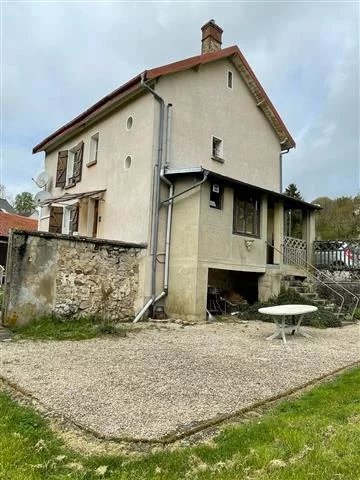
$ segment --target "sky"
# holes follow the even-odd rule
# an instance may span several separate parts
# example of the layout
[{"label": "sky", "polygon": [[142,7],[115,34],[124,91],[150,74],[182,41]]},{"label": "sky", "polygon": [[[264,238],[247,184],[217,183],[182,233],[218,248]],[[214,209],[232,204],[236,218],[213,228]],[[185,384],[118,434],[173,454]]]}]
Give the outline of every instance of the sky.
[{"label": "sky", "polygon": [[248,2],[188,2],[30,1],[18,2],[1,0],[1,119],[2,125],[0,182],[13,197],[21,191],[38,191],[31,179],[43,169],[44,153],[32,155],[32,148],[49,134],[113,90],[143,70],[200,54],[201,26],[212,18],[223,28],[223,47],[237,44],[247,59],[298,145],[283,158],[284,177],[283,184],[295,183],[307,201],[320,197],[354,196],[360,192],[359,101],[359,2],[295,2],[252,1]]}]

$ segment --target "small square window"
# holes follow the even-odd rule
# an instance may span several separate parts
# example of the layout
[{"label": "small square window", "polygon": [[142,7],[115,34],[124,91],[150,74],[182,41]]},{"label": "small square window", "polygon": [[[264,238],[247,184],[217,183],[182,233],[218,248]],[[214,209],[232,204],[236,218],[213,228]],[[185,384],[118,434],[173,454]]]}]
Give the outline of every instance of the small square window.
[{"label": "small square window", "polygon": [[210,194],[209,207],[221,210],[222,209],[223,199],[223,189],[221,185],[215,183],[211,183],[210,186]]},{"label": "small square window", "polygon": [[227,80],[227,84],[228,88],[232,89],[233,87],[233,73],[230,71],[228,71]]},{"label": "small square window", "polygon": [[218,138],[213,136],[212,139],[212,158],[216,160],[222,160],[223,152],[223,142],[222,140]]}]

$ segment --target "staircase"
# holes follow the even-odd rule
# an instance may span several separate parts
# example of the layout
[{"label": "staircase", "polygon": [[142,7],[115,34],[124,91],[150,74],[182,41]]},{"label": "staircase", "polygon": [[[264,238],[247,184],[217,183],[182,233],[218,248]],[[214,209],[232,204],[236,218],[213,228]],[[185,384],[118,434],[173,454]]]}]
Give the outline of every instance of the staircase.
[{"label": "staircase", "polygon": [[323,308],[331,313],[341,321],[342,325],[357,323],[352,318],[352,313],[344,312],[342,308],[331,300],[327,298],[321,297],[317,291],[316,284],[308,279],[297,279],[293,277],[284,277],[283,283],[285,288],[295,292],[304,298],[304,302],[310,303]]},{"label": "staircase", "polygon": [[[280,254],[284,263],[293,265],[302,270],[306,276],[306,279],[299,279],[295,277],[284,278],[285,288],[292,288],[309,302],[322,307],[331,312],[340,320],[343,325],[351,323],[356,323],[355,317],[355,313],[360,302],[360,297],[349,290],[339,282],[336,282],[324,272],[320,270],[306,260],[306,256],[301,248],[299,250],[296,245],[285,244],[279,249],[270,243],[265,241],[267,245]],[[324,298],[318,294],[318,289],[322,289],[326,291],[329,296],[329,298]]]}]

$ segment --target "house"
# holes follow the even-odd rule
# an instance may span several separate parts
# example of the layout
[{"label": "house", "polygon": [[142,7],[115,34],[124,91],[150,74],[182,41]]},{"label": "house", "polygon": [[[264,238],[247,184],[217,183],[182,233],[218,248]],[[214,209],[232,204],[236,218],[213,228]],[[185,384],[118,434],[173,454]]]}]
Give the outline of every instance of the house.
[{"label": "house", "polygon": [[16,212],[15,210],[6,199],[0,198],[0,212],[5,212],[13,214],[16,214]]},{"label": "house", "polygon": [[[47,186],[47,198],[42,203],[39,229],[44,231],[147,244],[147,254],[143,259],[141,279],[144,306],[137,311],[136,321],[150,309],[161,311],[163,307],[168,314],[198,319],[205,319],[209,291],[234,291],[249,301],[265,299],[279,291],[281,279],[288,274],[305,275],[295,260],[289,264],[289,258],[309,260],[314,233],[314,211],[319,207],[282,195],[282,156],[295,146],[295,142],[237,45],[222,49],[222,29],[211,19],[202,28],[201,54],[175,63],[144,71],[105,97],[35,146],[32,153],[45,152],[45,168],[51,179]],[[303,229],[299,238],[284,237],[284,220],[293,209],[301,211]],[[284,256],[284,249],[293,254]]]},{"label": "house", "polygon": [[[13,228],[29,231],[36,231],[38,228],[38,221],[33,219],[8,212],[1,208],[0,215],[0,266],[6,267],[7,252],[9,232]],[[0,205],[4,205],[3,201],[1,201]]]}]

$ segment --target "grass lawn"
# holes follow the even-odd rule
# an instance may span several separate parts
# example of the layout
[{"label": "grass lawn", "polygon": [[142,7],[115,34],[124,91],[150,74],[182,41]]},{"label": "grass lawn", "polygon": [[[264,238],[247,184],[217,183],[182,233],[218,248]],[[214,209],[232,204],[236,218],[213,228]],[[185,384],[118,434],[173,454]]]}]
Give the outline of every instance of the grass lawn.
[{"label": "grass lawn", "polygon": [[226,427],[213,442],[197,446],[154,453],[136,457],[114,456],[84,456],[68,449],[50,430],[45,420],[32,410],[18,405],[4,393],[0,393],[0,478],[5,480],[64,479],[78,479],[86,480],[102,478],[128,480],[204,480],[208,479],[237,480],[308,480],[312,479],[327,480],[360,480],[360,367],[350,371],[296,399],[283,402],[262,417],[256,417],[248,423]]},{"label": "grass lawn", "polygon": [[113,322],[104,320],[95,316],[93,317],[87,317],[71,320],[64,321],[64,319],[53,317],[43,317],[28,323],[22,326],[15,326],[9,327],[15,334],[15,338],[25,339],[26,338],[38,340],[81,340],[88,339],[108,334],[115,334],[121,336],[126,336],[126,331],[131,329],[133,325],[119,327],[115,327]]}]

